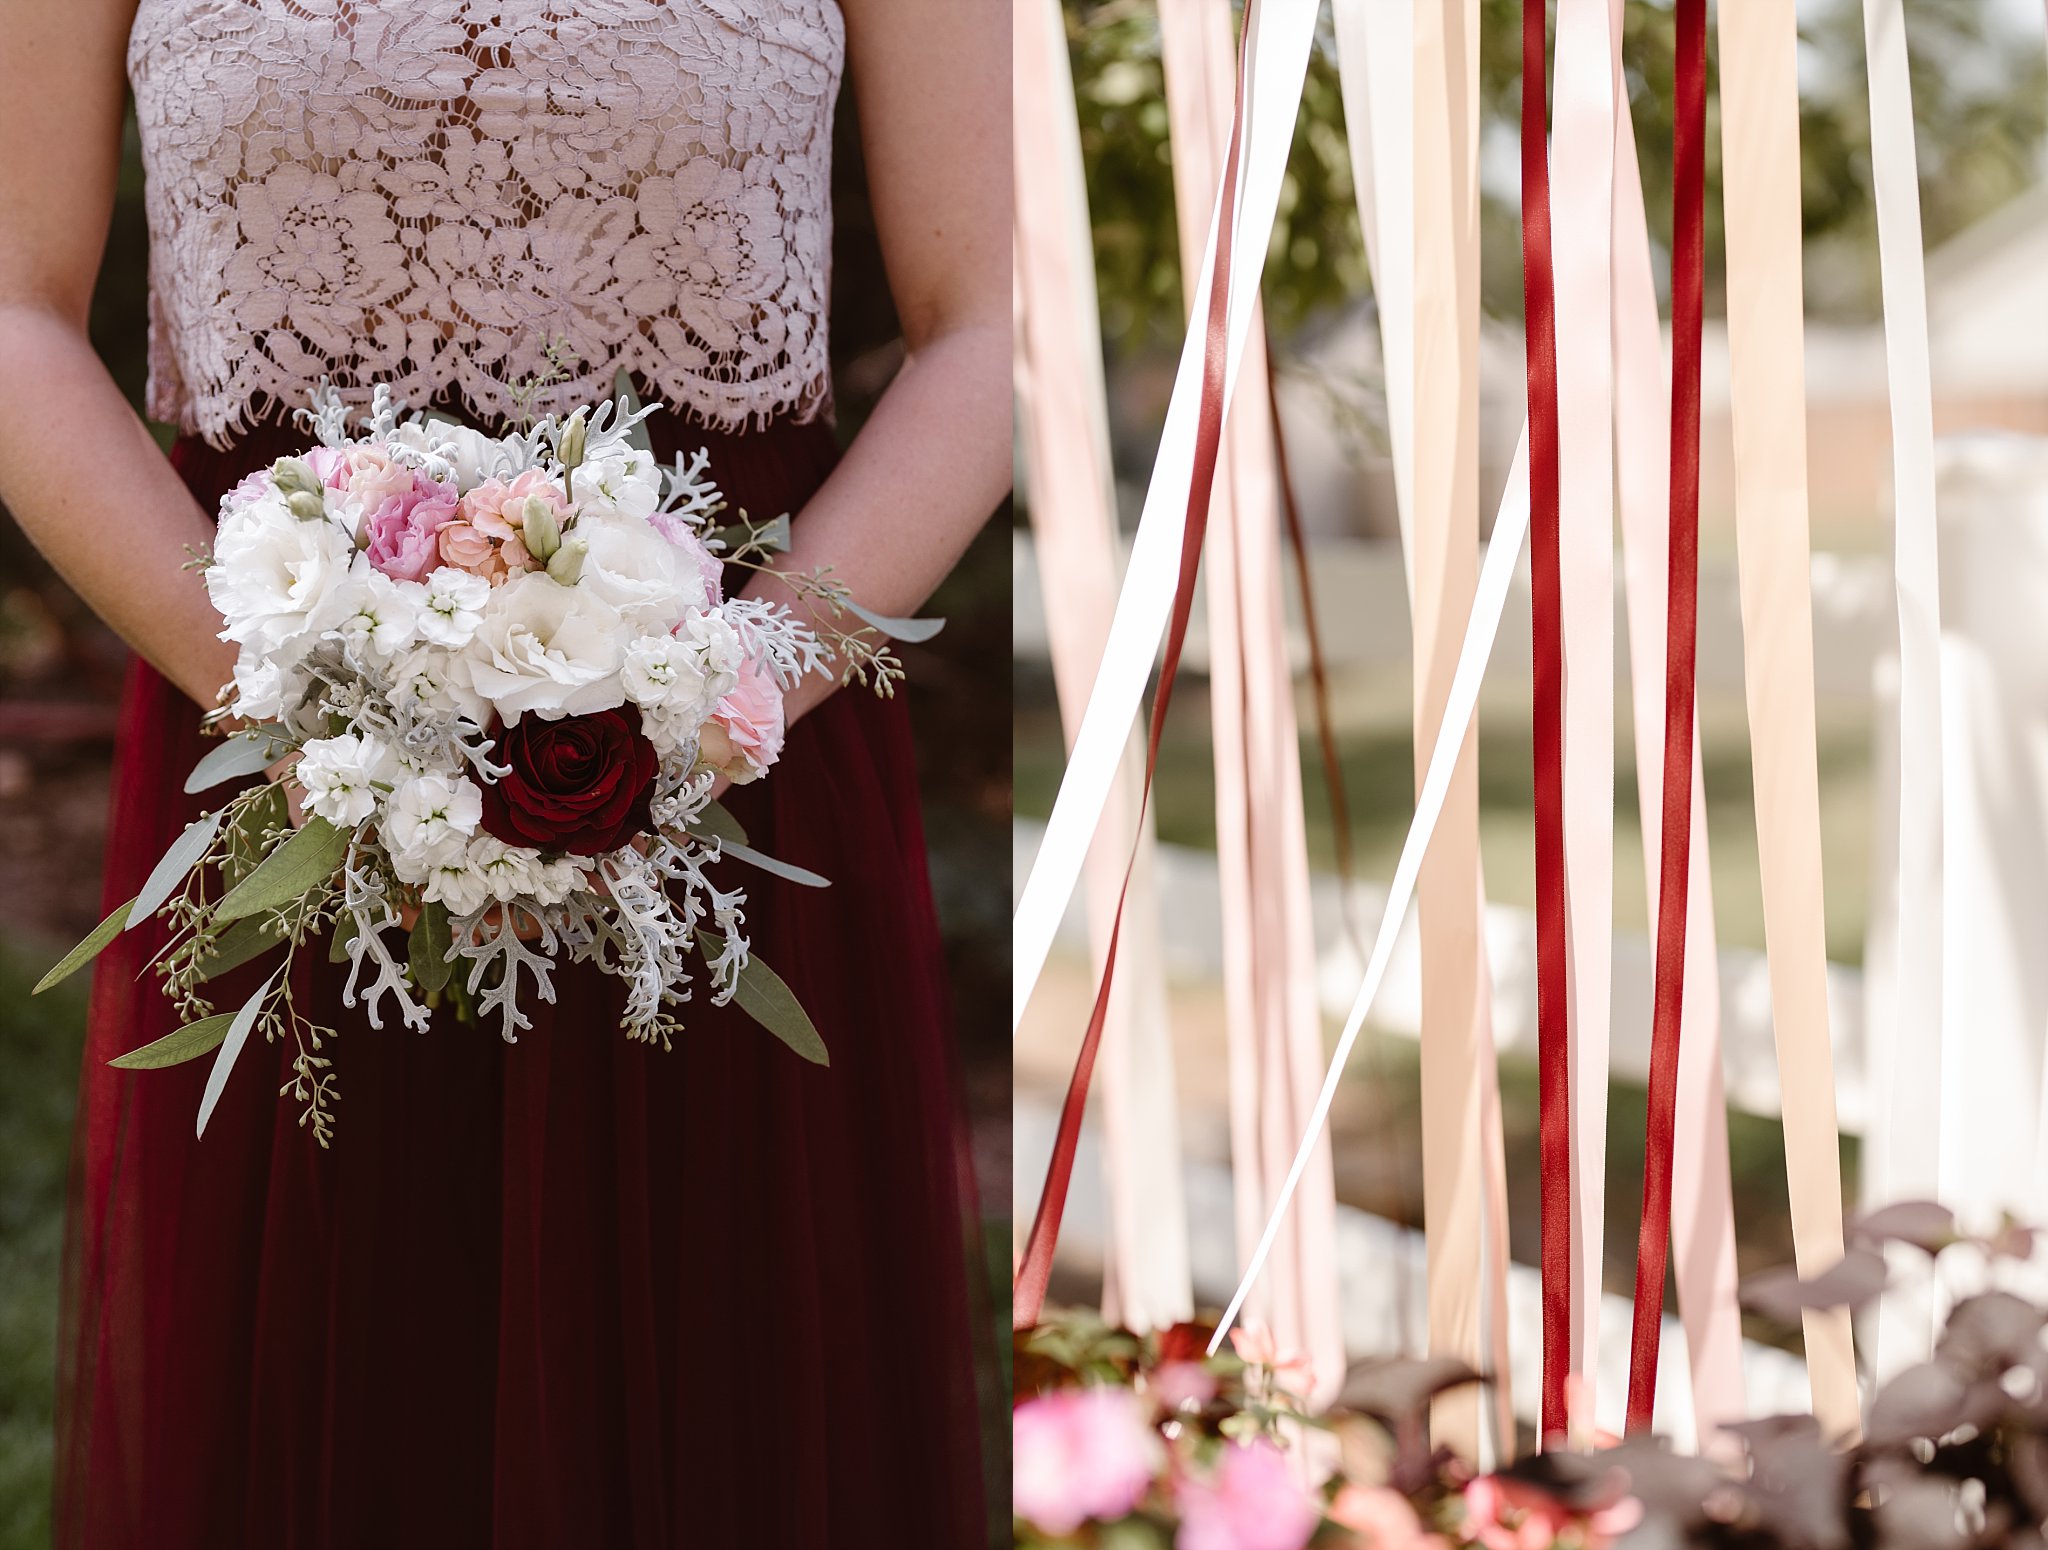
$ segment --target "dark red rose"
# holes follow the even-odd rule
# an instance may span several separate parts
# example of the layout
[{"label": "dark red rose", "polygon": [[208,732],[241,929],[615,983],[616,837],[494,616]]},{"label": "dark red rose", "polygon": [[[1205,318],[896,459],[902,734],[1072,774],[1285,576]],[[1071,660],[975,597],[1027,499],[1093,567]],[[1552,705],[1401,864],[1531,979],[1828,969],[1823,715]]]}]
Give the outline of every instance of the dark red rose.
[{"label": "dark red rose", "polygon": [[617,848],[651,827],[650,807],[658,761],[654,747],[640,729],[638,709],[626,707],[552,720],[526,714],[515,726],[493,723],[493,761],[511,768],[499,781],[483,784],[482,828],[508,845],[592,855]]}]

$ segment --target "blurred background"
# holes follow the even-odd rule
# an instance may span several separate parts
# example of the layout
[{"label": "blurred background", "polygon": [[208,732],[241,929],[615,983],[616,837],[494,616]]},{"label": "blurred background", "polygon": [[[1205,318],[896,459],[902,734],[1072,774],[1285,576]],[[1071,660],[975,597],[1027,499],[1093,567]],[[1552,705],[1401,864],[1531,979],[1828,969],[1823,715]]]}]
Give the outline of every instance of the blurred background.
[{"label": "blurred background", "polygon": [[[1799,11],[1810,478],[1826,918],[1848,1197],[1857,1199],[1858,1129],[1867,1115],[1862,972],[1874,901],[1888,884],[1884,800],[1895,632],[1889,491],[1892,464],[1859,0],[1800,0]],[[1280,422],[1306,527],[1360,877],[1384,887],[1414,810],[1410,648],[1373,300],[1357,221],[1333,39],[1323,17],[1263,281]],[[2040,0],[1914,0],[1907,10],[1920,164],[1937,431],[1953,450],[2048,434],[2048,51]],[[1722,981],[1737,1229],[1743,1273],[1791,1259],[1781,1124],[1777,1117],[1735,571],[1717,110],[1709,95],[1700,716]],[[1065,16],[1090,197],[1118,500],[1127,533],[1141,505],[1185,327],[1160,45],[1154,0],[1065,0]],[[1159,884],[1198,1303],[1221,1304],[1234,1280],[1211,738],[1203,677],[1182,675],[1152,804],[1162,845]],[[1514,1259],[1533,1267],[1537,1245],[1529,623],[1525,565],[1491,662],[1479,716],[1480,818],[1499,1037]],[[1489,525],[1525,411],[1519,211],[1519,5],[1482,0],[1482,514]],[[1349,1220],[1420,1226],[1422,1205],[1415,1010],[1398,962],[1332,1114],[1338,1203]],[[1057,1103],[1093,993],[1084,932],[1070,918],[1018,1041],[1019,1201],[1035,1200]],[[1032,543],[1021,516],[1016,532],[1016,857],[1021,878],[1056,790],[1064,758]],[[1649,947],[1622,618],[1618,596],[1615,815],[1616,1044],[1648,1017]],[[1668,280],[1673,22],[1669,0],[1628,5],[1623,54],[1661,288]],[[1331,825],[1305,678],[1297,677],[1326,1034],[1333,1041],[1356,986],[1357,962],[1340,945]],[[1610,1099],[1605,1289],[1626,1296],[1632,1284],[1644,1127],[1643,1074],[1619,1069]],[[1054,1300],[1095,1301],[1105,1228],[1099,1175],[1083,1167]],[[1751,1318],[1752,1339],[1784,1347],[1795,1332]],[[1203,608],[1197,604],[1190,660],[1200,666]],[[1295,661],[1306,663],[1295,607]]]},{"label": "blurred background", "polygon": [[[0,519],[0,1550],[34,1550],[49,1543],[50,1411],[65,1181],[88,976],[81,974],[41,999],[27,991],[63,951],[97,923],[111,752],[125,651],[45,565],[12,521]],[[1010,729],[1004,697],[987,692],[1009,671],[1010,521],[1000,512],[926,610],[949,621],[932,645],[902,647],[917,737],[932,877],[951,974],[964,1103],[984,1218],[980,1248],[992,1290],[991,1337],[1006,1330],[1009,1224],[1009,1043],[1000,1011],[1007,1004]],[[833,338],[839,434],[849,440],[895,372],[903,352],[873,229],[850,102],[838,114]],[[92,339],[138,408],[145,374],[147,254],[139,159],[130,122],[119,197],[92,312]],[[994,1399],[991,1448],[1007,1448],[1006,1402]]]}]

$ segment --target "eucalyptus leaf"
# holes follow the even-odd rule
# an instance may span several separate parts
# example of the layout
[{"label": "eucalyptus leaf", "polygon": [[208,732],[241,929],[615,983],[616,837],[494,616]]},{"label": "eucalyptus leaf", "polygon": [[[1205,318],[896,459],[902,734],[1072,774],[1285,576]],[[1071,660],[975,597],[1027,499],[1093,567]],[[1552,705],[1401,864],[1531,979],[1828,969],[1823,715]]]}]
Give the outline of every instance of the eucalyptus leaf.
[{"label": "eucalyptus leaf", "polygon": [[[613,397],[623,401],[624,415],[628,417],[638,412],[642,407],[627,370],[622,366],[616,372],[613,387]],[[629,445],[652,456],[654,449],[645,422],[641,421],[631,426],[626,434]]]},{"label": "eucalyptus leaf", "polygon": [[872,627],[897,640],[909,643],[922,643],[935,637],[943,628],[946,621],[942,618],[898,618],[875,613],[849,598],[843,605]]},{"label": "eucalyptus leaf", "polygon": [[109,1065],[124,1069],[158,1069],[182,1063],[213,1050],[222,1042],[233,1024],[236,1014],[226,1013],[211,1016],[181,1027],[170,1034],[109,1061]]},{"label": "eucalyptus leaf", "polygon": [[830,879],[809,870],[764,854],[740,842],[725,840],[722,844],[722,854],[743,861],[771,874],[807,887],[826,888],[831,886]]},{"label": "eucalyptus leaf", "polygon": [[[740,972],[733,1001],[807,1062],[829,1067],[829,1057],[824,1041],[793,992],[781,978],[758,957],[750,956],[745,968]],[[724,945],[723,937],[700,928],[698,933],[709,956],[714,956]]]},{"label": "eucalyptus leaf", "polygon": [[214,910],[215,920],[231,920],[280,909],[306,895],[331,877],[345,857],[353,831],[338,828],[324,818],[313,816],[223,897]]},{"label": "eucalyptus leaf", "polygon": [[290,925],[288,917],[280,912],[236,919],[218,938],[212,949],[198,964],[200,979],[210,979],[246,963],[284,940]]},{"label": "eucalyptus leaf", "polygon": [[358,933],[359,928],[355,916],[344,913],[337,918],[330,942],[328,957],[330,963],[340,964],[349,960],[348,944]]},{"label": "eucalyptus leaf", "polygon": [[153,869],[130,907],[127,923],[129,929],[154,914],[206,853],[221,825],[225,809],[204,816],[186,827]]},{"label": "eucalyptus leaf", "polygon": [[289,750],[290,744],[279,727],[266,726],[235,734],[223,740],[204,755],[187,778],[184,789],[188,794],[206,790],[232,779],[262,771]]},{"label": "eucalyptus leaf", "polygon": [[766,523],[744,522],[715,529],[710,536],[726,546],[727,551],[749,550],[783,553],[790,548],[792,535],[789,516],[785,513]]},{"label": "eucalyptus leaf", "polygon": [[714,800],[708,802],[695,821],[696,832],[701,835],[717,839],[729,847],[734,844],[744,845],[747,838],[745,830],[726,807]]},{"label": "eucalyptus leaf", "polygon": [[35,985],[32,994],[39,994],[66,979],[99,954],[123,929],[133,905],[132,900],[117,907],[83,940],[68,953]]},{"label": "eucalyptus leaf", "polygon": [[412,977],[422,990],[429,993],[440,992],[448,983],[453,967],[449,959],[451,935],[448,913],[445,904],[430,901],[423,905],[409,937],[409,961]]},{"label": "eucalyptus leaf", "polygon": [[196,1136],[203,1137],[204,1129],[224,1089],[227,1078],[241,1051],[280,970],[274,971],[234,1015],[226,1030],[205,1087],[197,1117]]}]

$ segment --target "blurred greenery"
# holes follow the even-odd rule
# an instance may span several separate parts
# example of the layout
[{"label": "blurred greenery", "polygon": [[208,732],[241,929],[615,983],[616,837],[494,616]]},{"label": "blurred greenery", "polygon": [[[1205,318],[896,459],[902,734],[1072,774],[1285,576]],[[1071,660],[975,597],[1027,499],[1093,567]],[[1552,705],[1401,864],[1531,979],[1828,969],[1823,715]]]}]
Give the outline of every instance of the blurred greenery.
[{"label": "blurred greenery", "polygon": [[[1116,357],[1178,341],[1182,304],[1156,7],[1151,0],[1067,0],[1066,14],[1093,220],[1103,334]],[[2048,118],[2048,56],[2037,33],[2016,35],[1991,0],[1916,0],[1907,11],[1926,241],[1935,247],[2039,178]],[[1878,295],[1860,0],[1826,0],[1801,9],[1801,146],[1809,304],[1818,316],[1875,317]],[[1325,15],[1313,51],[1266,271],[1264,297],[1276,331],[1287,336],[1320,311],[1347,304],[1370,289],[1355,212],[1334,39]],[[1519,319],[1522,305],[1516,167],[1520,85],[1519,0],[1480,0],[1482,111],[1482,297],[1489,315]],[[1673,47],[1671,0],[1652,0],[1625,8],[1623,62],[1659,271],[1665,267],[1670,219]],[[1719,111],[1709,90],[1707,156],[1708,307],[1718,307],[1721,241]]]}]

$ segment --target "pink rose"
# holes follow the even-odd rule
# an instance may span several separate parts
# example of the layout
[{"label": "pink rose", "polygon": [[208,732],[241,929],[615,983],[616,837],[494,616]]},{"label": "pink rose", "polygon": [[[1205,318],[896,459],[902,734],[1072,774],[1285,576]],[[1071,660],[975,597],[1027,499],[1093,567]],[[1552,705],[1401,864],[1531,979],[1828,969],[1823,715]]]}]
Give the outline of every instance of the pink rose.
[{"label": "pink rose", "polygon": [[1088,1520],[1114,1521],[1128,1515],[1148,1491],[1164,1452],[1132,1393],[1120,1389],[1093,1387],[1058,1391],[1025,1402],[1013,1411],[1013,1509],[1016,1515],[1056,1538],[1070,1534]]},{"label": "pink rose", "polygon": [[700,729],[699,762],[740,785],[762,777],[780,756],[787,728],[782,691],[764,662],[750,659],[740,665],[737,684],[718,704]]},{"label": "pink rose", "polygon": [[656,512],[648,518],[649,524],[659,532],[690,562],[694,564],[702,579],[708,599],[705,607],[717,607],[722,601],[722,564],[705,544],[694,527],[674,514]]},{"label": "pink rose", "polygon": [[325,485],[342,490],[360,502],[365,511],[375,511],[393,498],[402,496],[411,489],[415,476],[413,468],[392,458],[381,447],[356,446],[339,449],[317,449],[330,456],[319,458],[308,456],[309,465]]},{"label": "pink rose", "polygon": [[1573,1537],[1584,1550],[1602,1550],[1639,1523],[1644,1512],[1640,1501],[1625,1494],[1627,1476],[1616,1468],[1606,1506],[1577,1512],[1534,1485],[1496,1475],[1481,1476],[1470,1481],[1463,1492],[1466,1535],[1488,1550],[1547,1550],[1562,1537]]},{"label": "pink rose", "polygon": [[1185,1478],[1178,1493],[1182,1522],[1175,1541],[1176,1550],[1302,1550],[1321,1522],[1322,1512],[1293,1474],[1284,1455],[1263,1439],[1224,1448],[1209,1481]]},{"label": "pink rose", "polygon": [[1401,1493],[1386,1487],[1366,1487],[1348,1483],[1340,1489],[1327,1514],[1331,1521],[1350,1531],[1366,1550],[1443,1550],[1445,1543],[1441,1536],[1425,1532],[1411,1503]]},{"label": "pink rose", "polygon": [[399,580],[420,581],[441,562],[437,535],[454,518],[458,499],[452,486],[440,484],[415,473],[408,490],[391,496],[367,516],[364,531],[370,563],[385,574]]}]

